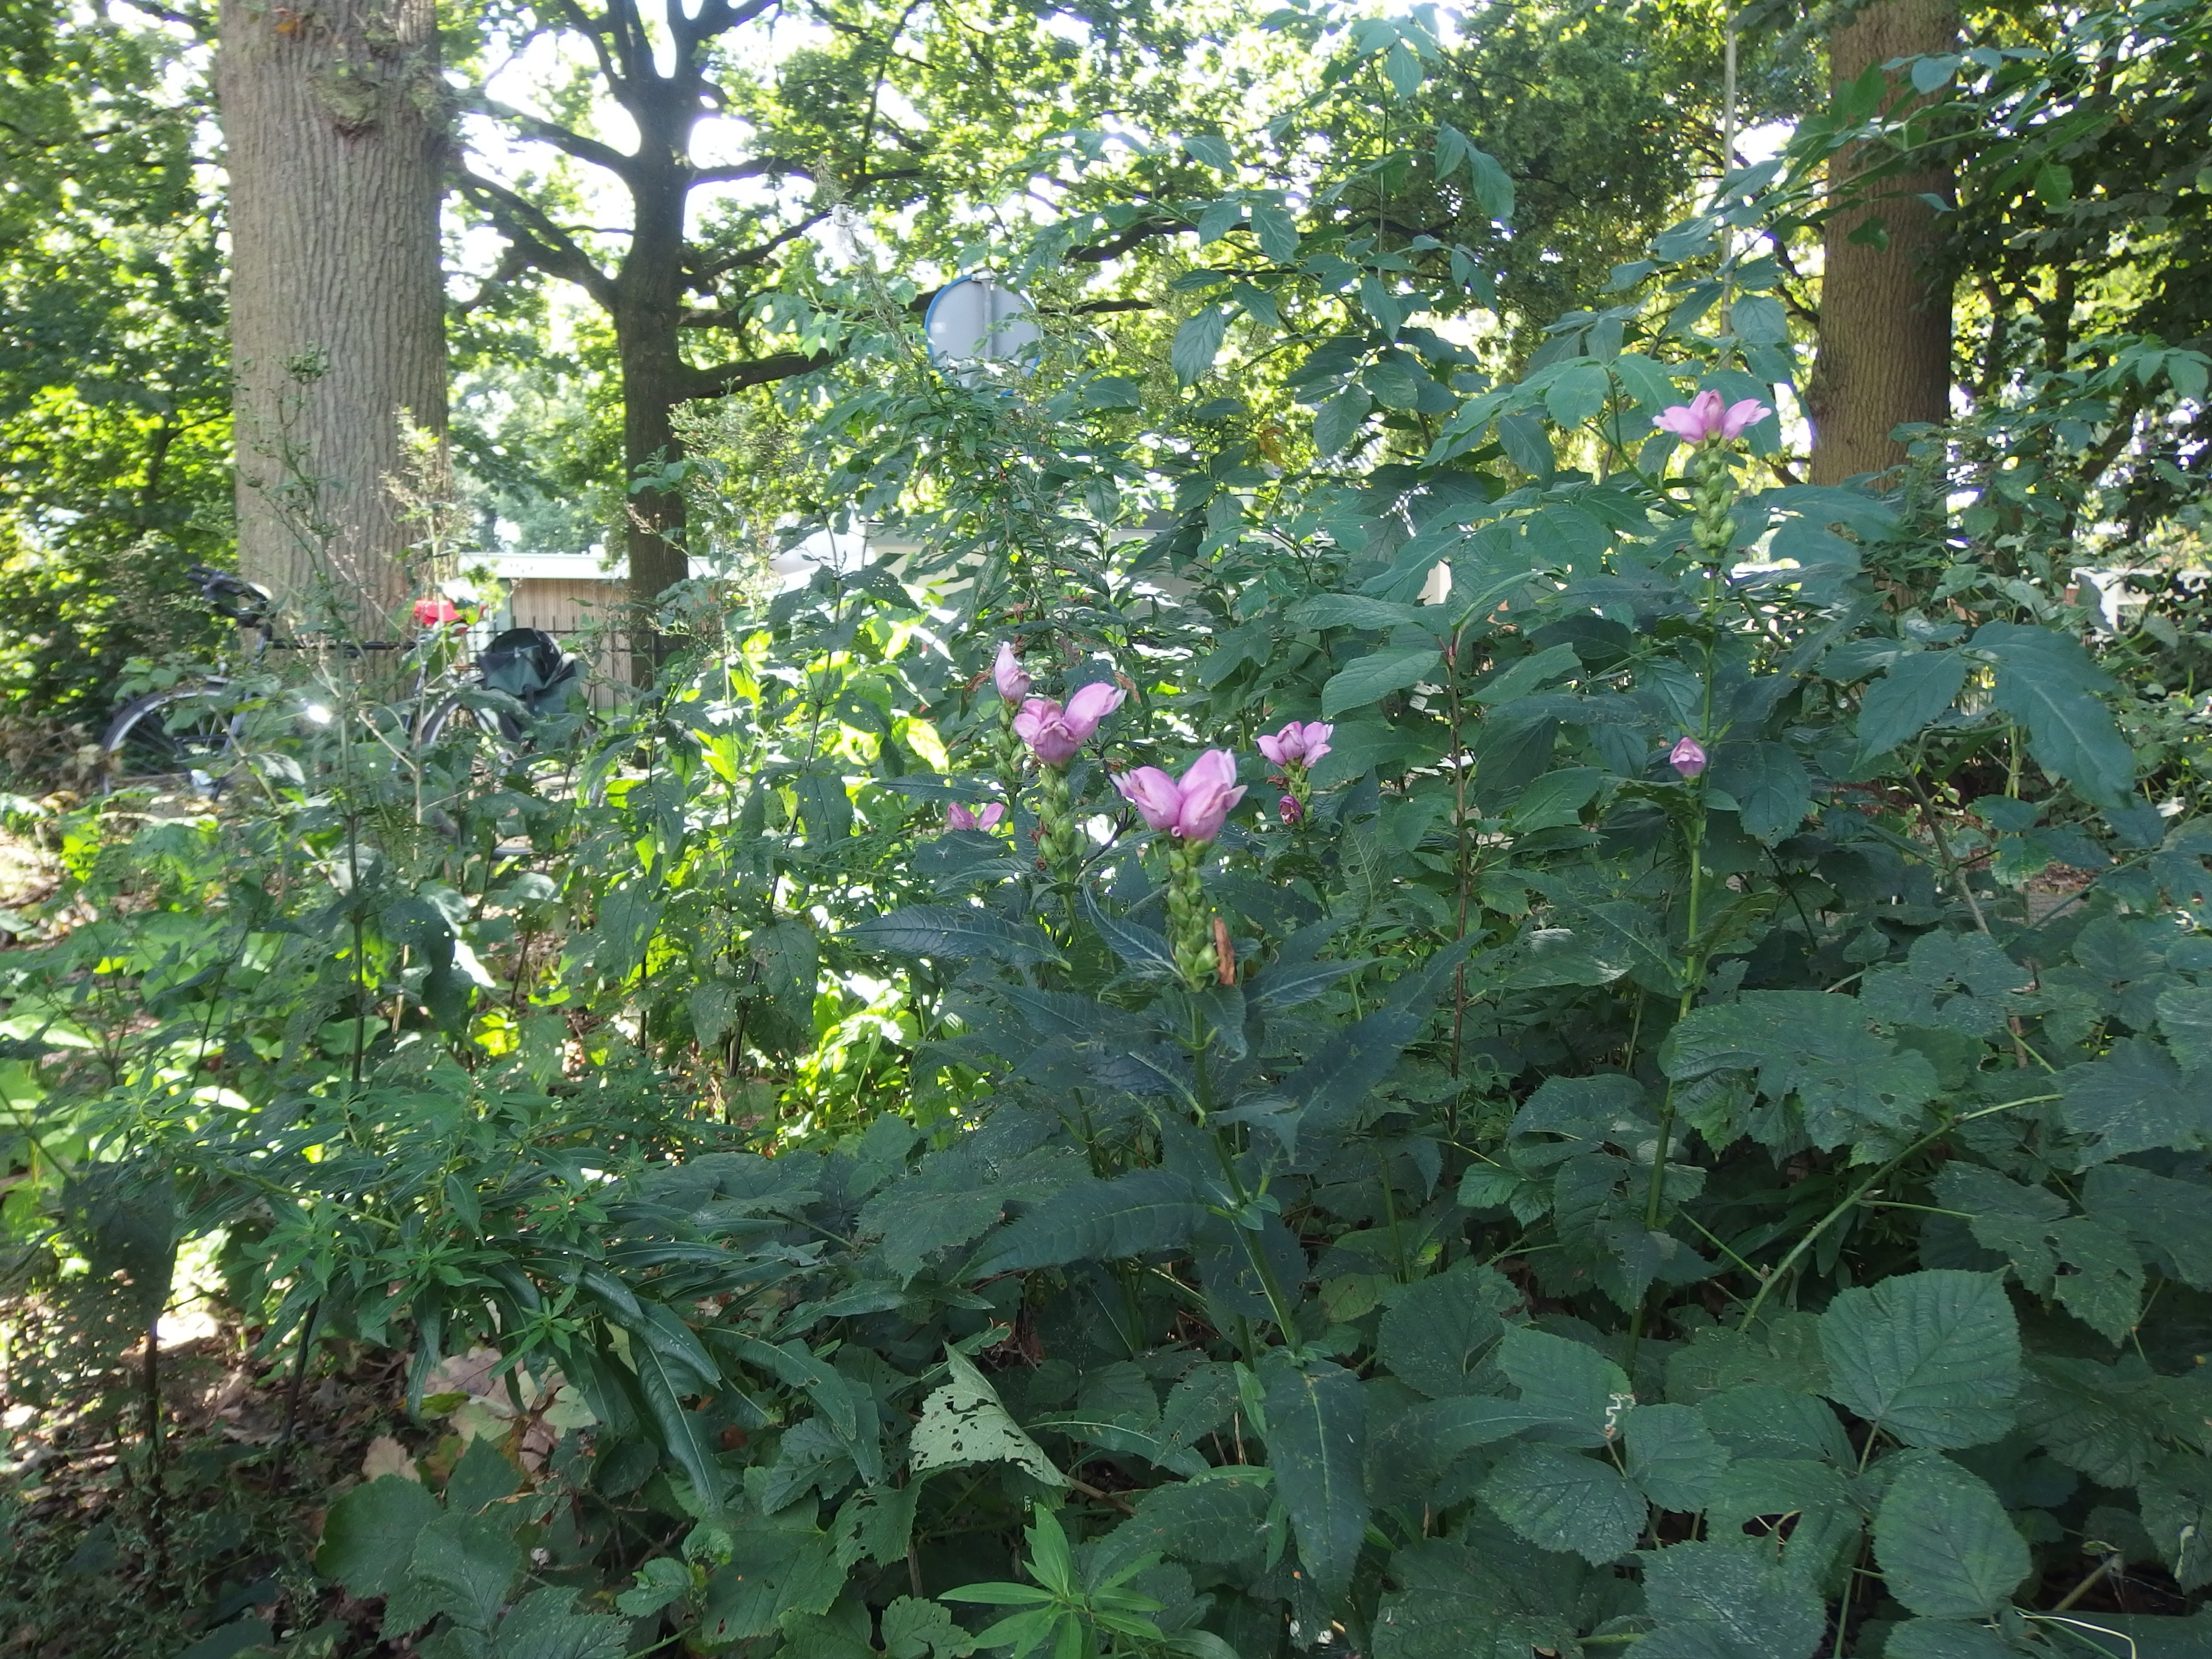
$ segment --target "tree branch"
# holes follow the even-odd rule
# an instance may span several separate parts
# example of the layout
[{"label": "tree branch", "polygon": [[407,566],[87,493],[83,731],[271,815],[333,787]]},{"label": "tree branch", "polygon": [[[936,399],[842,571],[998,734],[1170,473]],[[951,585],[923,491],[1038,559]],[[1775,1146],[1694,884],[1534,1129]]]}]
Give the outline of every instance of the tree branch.
[{"label": "tree branch", "polygon": [[1181,219],[1158,218],[1138,222],[1103,243],[1072,251],[1064,256],[1067,263],[1106,263],[1151,240],[1165,235],[1179,234],[1194,228]]},{"label": "tree branch", "polygon": [[551,122],[481,95],[479,88],[469,109],[513,124],[529,137],[550,145],[578,159],[608,170],[628,181],[635,180],[638,158]]},{"label": "tree branch", "polygon": [[616,297],[615,283],[571,236],[536,206],[514,191],[464,167],[459,169],[460,189],[486,211],[512,245],[525,252],[531,265],[582,287],[600,306],[612,311]]},{"label": "tree branch", "polygon": [[710,398],[800,375],[829,366],[838,355],[829,352],[809,354],[786,352],[763,358],[703,368],[686,368],[678,382],[678,398],[686,399]]}]

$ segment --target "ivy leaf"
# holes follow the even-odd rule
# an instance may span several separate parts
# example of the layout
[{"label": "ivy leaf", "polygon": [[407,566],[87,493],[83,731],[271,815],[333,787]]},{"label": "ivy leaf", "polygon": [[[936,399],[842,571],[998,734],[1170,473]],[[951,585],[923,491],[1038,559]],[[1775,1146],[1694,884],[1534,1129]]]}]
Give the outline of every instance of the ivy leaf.
[{"label": "ivy leaf", "polygon": [[1170,363],[1178,384],[1188,386],[1199,380],[1212,368],[1225,337],[1229,312],[1225,307],[1217,305],[1206,307],[1181,324],[1170,346]]},{"label": "ivy leaf", "polygon": [[1621,1419],[1627,1445],[1627,1474],[1656,1508],[1692,1514],[1704,1510],[1712,1490],[1730,1462],[1730,1453],[1717,1441],[1697,1413],[1686,1406],[1669,1404],[1638,1405]]},{"label": "ivy leaf", "polygon": [[2010,1594],[2032,1569],[2028,1548],[1987,1482],[1936,1453],[1899,1453],[1898,1468],[1875,1520],[1875,1558],[1892,1595],[1916,1613],[1932,1618],[1993,1620],[2010,1604]]},{"label": "ivy leaf", "polygon": [[1328,1362],[1316,1362],[1303,1369],[1281,1368],[1268,1383],[1265,1395],[1268,1458],[1298,1544],[1299,1558],[1324,1600],[1334,1601],[1346,1588],[1365,1533],[1369,1509],[1361,1479],[1366,1407],[1358,1376]]},{"label": "ivy leaf", "polygon": [[1820,1318],[1820,1344],[1830,1370],[1828,1397],[1911,1445],[1949,1449],[1972,1447],[2001,1437],[2014,1424],[2012,1401],[2020,1384],[2021,1352],[2017,1324],[1998,1276],[1940,1268],[1890,1278],[1869,1288],[1853,1286],[1838,1292]]},{"label": "ivy leaf", "polygon": [[1413,647],[1386,649],[1359,659],[1333,676],[1322,689],[1322,708],[1324,718],[1333,719],[1345,712],[1374,702],[1389,693],[1408,688],[1431,678],[1442,663],[1442,653],[1435,647]]},{"label": "ivy leaf", "polygon": [[1482,1501],[1517,1534],[1544,1549],[1574,1552],[1595,1566],[1608,1564],[1632,1549],[1647,1516],[1646,1503],[1609,1464],[1565,1449],[1532,1445],[1515,1449],[1497,1466],[1481,1490]]},{"label": "ivy leaf", "polygon": [[1065,1486],[1066,1479],[1042,1450],[1006,1410],[989,1383],[963,1355],[948,1346],[945,1362],[951,1379],[927,1395],[909,1440],[912,1466],[916,1474],[967,1464],[999,1462],[1012,1462],[1046,1486]]},{"label": "ivy leaf", "polygon": [[1929,651],[1908,653],[1892,661],[1884,673],[1863,695],[1856,723],[1861,763],[1888,752],[1926,726],[1949,707],[1964,682],[1968,665],[1966,656],[1957,652]]}]

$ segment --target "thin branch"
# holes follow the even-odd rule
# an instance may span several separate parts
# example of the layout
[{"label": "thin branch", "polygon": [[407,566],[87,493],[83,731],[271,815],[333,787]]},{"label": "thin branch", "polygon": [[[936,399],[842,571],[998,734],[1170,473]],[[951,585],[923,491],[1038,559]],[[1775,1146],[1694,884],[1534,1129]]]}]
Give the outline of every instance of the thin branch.
[{"label": "thin branch", "polygon": [[639,167],[639,158],[528,112],[479,94],[467,106],[474,112],[488,115],[515,125],[528,137],[550,145],[578,159],[605,169],[629,181],[635,181]]},{"label": "thin branch", "polygon": [[531,264],[584,288],[598,303],[611,311],[616,299],[615,283],[567,232],[550,220],[538,207],[510,188],[463,167],[459,173],[461,191],[483,207],[510,243],[525,252]]}]

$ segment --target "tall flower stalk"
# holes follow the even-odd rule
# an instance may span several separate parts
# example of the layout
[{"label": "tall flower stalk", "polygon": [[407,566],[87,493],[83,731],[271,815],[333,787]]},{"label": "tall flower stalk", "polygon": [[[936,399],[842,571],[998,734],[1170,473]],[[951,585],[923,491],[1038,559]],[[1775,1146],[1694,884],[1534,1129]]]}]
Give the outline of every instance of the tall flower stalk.
[{"label": "tall flower stalk", "polygon": [[1187,988],[1195,990],[1223,978],[1224,967],[1233,975],[1233,963],[1225,963],[1218,945],[1219,929],[1205,895],[1200,872],[1209,846],[1218,836],[1229,811],[1246,793],[1236,781],[1237,763],[1231,751],[1214,749],[1201,755],[1179,781],[1157,768],[1138,768],[1115,779],[1115,786],[1153,830],[1169,836],[1167,896],[1168,935],[1176,965]]},{"label": "tall flower stalk", "polygon": [[[1038,854],[1055,882],[1070,890],[1080,872],[1081,835],[1066,775],[1069,765],[1106,716],[1120,707],[1127,694],[1108,683],[1093,683],[1081,687],[1063,704],[1049,698],[1024,696],[1007,727],[1038,764]],[[995,675],[1002,698],[1010,708],[1013,696],[1027,690],[1030,681],[1013,662],[1010,650],[1002,644]]]}]

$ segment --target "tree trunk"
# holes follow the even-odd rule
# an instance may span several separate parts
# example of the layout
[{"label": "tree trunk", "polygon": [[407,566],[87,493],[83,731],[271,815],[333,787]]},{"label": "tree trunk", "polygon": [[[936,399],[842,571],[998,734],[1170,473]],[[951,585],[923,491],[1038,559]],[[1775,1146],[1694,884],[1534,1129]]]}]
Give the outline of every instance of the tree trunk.
[{"label": "tree trunk", "polygon": [[228,155],[239,551],[242,571],[277,592],[303,625],[339,623],[385,637],[410,594],[410,526],[400,519],[385,480],[404,473],[401,418],[443,436],[447,415],[439,216],[446,152],[434,0],[301,0],[295,8],[259,0],[222,0],[218,90]]},{"label": "tree trunk", "polygon": [[[1818,346],[1807,403],[1815,434],[1809,474],[1815,483],[1834,483],[1856,475],[1884,473],[1905,460],[1905,447],[1891,435],[1900,424],[1947,421],[1951,381],[1951,300],[1938,215],[1922,195],[1949,200],[1953,184],[1947,168],[1899,174],[1875,185],[1871,199],[1826,222]],[[1832,85],[1840,90],[1869,70],[1898,58],[1954,50],[1960,26],[1954,0],[1872,0],[1835,32],[1830,44]],[[1831,165],[1831,187],[1839,192],[1864,163],[1863,150],[1839,151]],[[1893,76],[1886,103],[1912,97],[1908,80]],[[1878,218],[1881,228],[1855,241],[1852,235]]]},{"label": "tree trunk", "polygon": [[690,169],[685,156],[698,99],[671,94],[653,100],[641,111],[640,155],[630,182],[634,214],[631,243],[616,280],[613,310],[623,378],[626,520],[632,678],[648,685],[665,648],[653,620],[660,596],[689,575],[684,544],[685,501],[680,489],[633,489],[641,471],[655,469],[682,457],[672,420],[674,407],[687,396],[681,341],[686,249],[684,234]]}]

